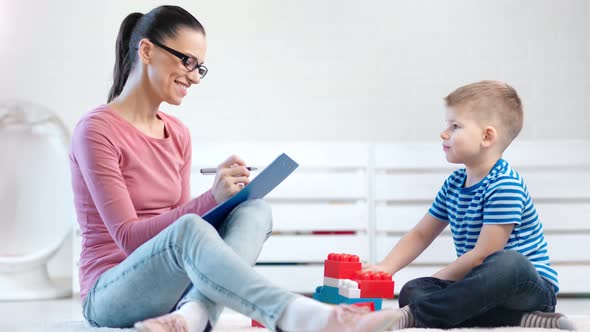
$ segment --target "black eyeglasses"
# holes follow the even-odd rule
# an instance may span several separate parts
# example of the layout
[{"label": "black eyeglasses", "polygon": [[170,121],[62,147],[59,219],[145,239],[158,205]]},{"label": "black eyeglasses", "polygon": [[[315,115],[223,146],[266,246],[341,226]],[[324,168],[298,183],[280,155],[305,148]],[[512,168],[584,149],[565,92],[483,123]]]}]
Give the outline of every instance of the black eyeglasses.
[{"label": "black eyeglasses", "polygon": [[161,44],[161,43],[151,40],[152,43],[180,59],[183,64],[188,71],[191,72],[197,69],[201,79],[205,77],[208,71],[207,67],[201,64],[199,64],[197,58],[190,56],[180,52]]}]

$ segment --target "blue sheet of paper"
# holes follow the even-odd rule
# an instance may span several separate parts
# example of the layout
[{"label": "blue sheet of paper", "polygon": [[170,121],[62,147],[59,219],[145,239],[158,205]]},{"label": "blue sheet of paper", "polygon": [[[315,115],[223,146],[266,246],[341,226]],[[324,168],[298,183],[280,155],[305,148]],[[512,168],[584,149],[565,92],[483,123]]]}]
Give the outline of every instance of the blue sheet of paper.
[{"label": "blue sheet of paper", "polygon": [[233,209],[241,203],[247,200],[262,198],[270,192],[293,172],[299,165],[284,153],[280,155],[246,186],[228,200],[218,205],[203,215],[202,218],[217,228]]}]

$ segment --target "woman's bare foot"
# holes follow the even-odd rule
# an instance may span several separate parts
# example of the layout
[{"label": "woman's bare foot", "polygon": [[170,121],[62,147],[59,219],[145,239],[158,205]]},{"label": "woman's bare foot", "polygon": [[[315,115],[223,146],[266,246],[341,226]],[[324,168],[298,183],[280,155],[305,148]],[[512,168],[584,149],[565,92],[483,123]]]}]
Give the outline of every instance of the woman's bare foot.
[{"label": "woman's bare foot", "polygon": [[176,313],[172,313],[154,318],[148,319],[134,324],[134,328],[139,332],[188,332],[188,328],[187,324],[185,320],[180,314]]}]

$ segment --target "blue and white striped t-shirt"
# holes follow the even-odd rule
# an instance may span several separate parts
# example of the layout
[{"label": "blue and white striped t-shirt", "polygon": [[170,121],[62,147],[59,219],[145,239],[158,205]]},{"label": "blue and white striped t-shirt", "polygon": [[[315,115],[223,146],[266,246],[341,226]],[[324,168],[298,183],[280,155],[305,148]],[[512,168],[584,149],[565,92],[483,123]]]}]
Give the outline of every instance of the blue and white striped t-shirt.
[{"label": "blue and white striped t-shirt", "polygon": [[449,222],[458,258],[475,247],[483,224],[515,224],[514,228],[504,249],[516,250],[528,258],[542,277],[553,284],[557,293],[559,289],[557,272],[551,268],[546,242],[543,233],[543,227],[539,219],[526,185],[520,175],[504,160],[500,159],[492,168],[487,176],[478,183],[468,188],[463,187],[466,180],[466,169],[461,169],[453,172],[445,182],[436,197],[428,213],[440,220]]}]

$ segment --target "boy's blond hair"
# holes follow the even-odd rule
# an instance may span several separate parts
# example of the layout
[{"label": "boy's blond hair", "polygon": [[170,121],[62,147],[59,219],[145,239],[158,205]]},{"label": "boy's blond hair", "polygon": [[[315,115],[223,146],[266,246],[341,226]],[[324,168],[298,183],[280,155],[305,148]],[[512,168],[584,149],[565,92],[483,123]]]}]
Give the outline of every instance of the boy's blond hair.
[{"label": "boy's blond hair", "polygon": [[521,101],[515,89],[506,83],[499,81],[485,80],[463,86],[457,89],[444,98],[447,107],[464,107],[475,114],[479,119],[488,122],[495,126],[503,146],[503,150],[517,137],[523,126],[523,110]]}]

